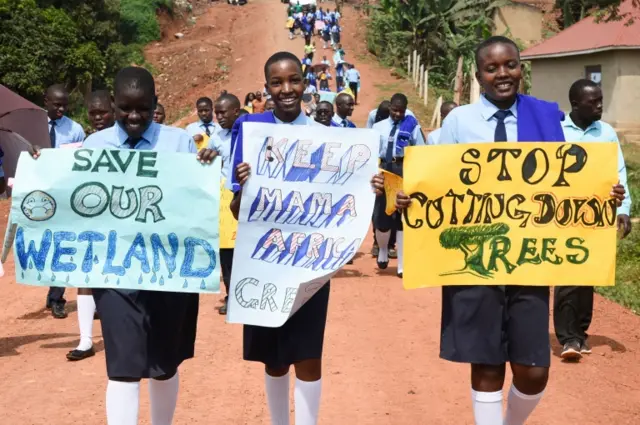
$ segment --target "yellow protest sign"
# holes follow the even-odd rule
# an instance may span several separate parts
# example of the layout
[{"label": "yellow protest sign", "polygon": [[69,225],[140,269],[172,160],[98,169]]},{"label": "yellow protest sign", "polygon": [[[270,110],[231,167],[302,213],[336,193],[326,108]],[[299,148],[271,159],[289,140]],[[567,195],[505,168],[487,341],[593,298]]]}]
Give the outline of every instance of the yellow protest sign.
[{"label": "yellow protest sign", "polygon": [[384,177],[384,187],[385,191],[386,203],[385,213],[390,216],[396,211],[395,204],[396,196],[398,192],[402,190],[403,186],[403,181],[401,177],[393,173],[389,172],[385,170],[380,170]]},{"label": "yellow protest sign", "polygon": [[445,145],[408,148],[404,162],[404,192],[412,198],[412,204],[404,213],[405,249],[404,288],[429,287],[447,285],[520,285],[535,286],[582,285],[605,286],[614,284],[616,245],[616,205],[610,194],[613,185],[617,183],[617,145],[613,143],[483,143],[485,144]]},{"label": "yellow protest sign", "polygon": [[231,212],[229,207],[233,197],[233,192],[225,188],[225,181],[224,177],[221,181],[220,192],[221,194],[220,199],[220,213],[219,211],[220,222],[219,226],[220,230],[220,249],[230,248],[234,248],[238,223]]}]

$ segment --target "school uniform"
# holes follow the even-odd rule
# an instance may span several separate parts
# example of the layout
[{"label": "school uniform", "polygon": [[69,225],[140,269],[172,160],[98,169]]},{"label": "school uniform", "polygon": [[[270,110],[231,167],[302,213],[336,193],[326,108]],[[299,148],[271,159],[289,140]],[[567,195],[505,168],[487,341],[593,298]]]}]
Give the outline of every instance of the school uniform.
[{"label": "school uniform", "polygon": [[[82,142],[86,136],[84,131],[81,125],[66,116],[62,116],[62,118],[54,120],[48,119],[48,127],[51,145],[51,148],[58,148],[63,145]],[[65,287],[50,287],[47,295],[46,304],[49,307],[55,304],[59,304],[64,305],[67,301],[64,299]]]},{"label": "school uniform", "polygon": [[[381,160],[380,168],[403,177],[403,163],[405,152],[405,147],[424,145],[425,141],[421,131],[421,127],[415,117],[407,114],[399,123],[394,122],[390,117],[373,125],[373,129],[380,134],[379,157]],[[384,232],[391,230],[403,231],[402,223],[400,213],[396,211],[390,217],[385,213],[386,203],[386,196],[378,196],[375,201],[373,218],[374,222],[374,227]]]},{"label": "school uniform", "polygon": [[[231,172],[229,163],[231,155],[231,138],[232,130],[217,126],[216,130],[210,138],[208,147],[217,151],[222,160],[222,167],[221,174],[224,179],[227,179]],[[227,292],[227,298],[228,298],[231,274],[232,270],[233,255],[234,249],[232,248],[221,248],[219,253],[220,255],[220,263],[223,281]]]},{"label": "school uniform", "polygon": [[[587,332],[591,323],[593,311],[594,288],[590,286],[560,286],[554,288],[554,324],[556,336],[562,345],[572,342],[576,342],[582,346],[588,338]],[[617,214],[629,215],[631,206],[630,191],[627,182],[627,174],[625,161],[616,132],[612,126],[602,121],[596,121],[583,130],[574,123],[568,114],[562,123],[562,129],[567,142],[612,142],[617,144],[618,156],[618,180],[624,186],[626,194],[621,206],[617,208]]]},{"label": "school uniform", "polygon": [[359,90],[360,76],[359,71],[356,70],[358,69],[353,68],[349,68],[345,74],[347,82],[348,80],[348,85],[351,90],[356,98]]},{"label": "school uniform", "polygon": [[[366,128],[372,128],[375,123],[375,119],[378,111],[378,107],[369,112],[367,120]],[[409,109],[407,107],[405,114],[407,116],[415,116],[413,112]]]},{"label": "school uniform", "polygon": [[437,128],[429,133],[427,137],[427,145],[438,145],[440,140],[440,134],[442,130],[441,128]]},{"label": "school uniform", "polygon": [[[550,367],[550,347],[548,331],[549,321],[549,287],[507,286],[443,286],[442,291],[442,309],[440,357],[450,361],[476,364],[499,365],[510,362],[528,366]],[[501,111],[482,95],[477,103],[461,106],[451,111],[444,121],[439,139],[439,144],[469,143],[509,141],[565,141],[560,124],[560,114],[557,104],[542,101],[529,96],[519,95],[516,102],[507,111]]]},{"label": "school uniform", "polygon": [[197,120],[199,121],[189,124],[184,130],[192,137],[193,137],[199,134],[203,135],[207,135],[209,137],[218,129],[218,124],[212,121],[208,123],[205,123],[201,120]]},{"label": "school uniform", "polygon": [[[102,289],[95,288],[93,294],[98,312],[100,317],[105,348],[108,378],[154,378],[174,374],[182,361],[193,357],[196,332],[199,299],[198,294],[132,290]],[[193,139],[182,129],[152,123],[133,148],[137,150],[145,150],[196,153]],[[128,142],[128,135],[117,122],[113,127],[108,128],[89,136],[83,144],[83,148],[132,149]]]},{"label": "school uniform", "polygon": [[356,125],[351,121],[347,118],[343,118],[341,117],[336,113],[335,113],[332,118],[332,122],[336,127],[351,128],[356,128]]},{"label": "school uniform", "polygon": [[[243,336],[243,360],[261,362],[271,368],[281,368],[305,360],[322,358],[324,335],[330,289],[330,282],[328,282],[308,301],[280,328],[270,328],[248,325],[244,325]],[[276,118],[273,112],[269,111],[262,114],[246,115],[239,117],[234,126],[232,132],[233,171],[243,161],[242,142],[242,122],[257,122],[277,124],[302,125],[322,125],[308,117],[302,112],[292,123],[285,123]],[[231,189],[237,192],[241,189],[233,172],[231,180]]]}]

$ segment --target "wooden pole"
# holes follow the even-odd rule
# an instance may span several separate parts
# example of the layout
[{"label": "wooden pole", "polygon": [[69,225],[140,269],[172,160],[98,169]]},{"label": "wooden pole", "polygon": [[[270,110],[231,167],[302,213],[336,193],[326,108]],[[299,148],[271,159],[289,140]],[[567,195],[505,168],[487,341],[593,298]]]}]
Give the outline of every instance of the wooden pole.
[{"label": "wooden pole", "polygon": [[429,72],[428,69],[425,69],[424,74],[424,95],[423,93],[424,99],[424,106],[427,106],[428,102],[428,76]]},{"label": "wooden pole", "polygon": [[453,101],[459,105],[461,97],[463,78],[462,67],[463,69],[463,58],[461,55],[458,60],[456,73],[454,85],[454,97]]},{"label": "wooden pole", "polygon": [[437,101],[434,110],[432,118],[430,125],[430,128],[435,128],[436,122],[439,122],[440,118],[440,113],[439,111],[442,104],[443,100],[442,96],[440,96]]},{"label": "wooden pole", "polygon": [[418,75],[419,83],[419,87],[418,94],[421,98],[423,96],[423,92],[424,74],[424,64],[421,64],[419,70],[419,77]]},{"label": "wooden pole", "polygon": [[411,78],[412,82],[415,78],[416,71],[417,57],[417,50],[414,49],[413,52],[412,69]]},{"label": "wooden pole", "polygon": [[414,84],[414,88],[417,88],[418,86],[419,74],[419,70],[421,62],[421,56],[419,53],[417,57],[417,61],[415,64],[415,71]]},{"label": "wooden pole", "polygon": [[407,75],[410,76],[412,75],[411,72],[411,54],[408,55],[407,70]]},{"label": "wooden pole", "polygon": [[480,96],[480,87],[478,82],[475,76],[476,71],[475,64],[472,63],[471,68],[470,77],[469,75],[470,83],[470,103],[474,103],[478,101]]}]

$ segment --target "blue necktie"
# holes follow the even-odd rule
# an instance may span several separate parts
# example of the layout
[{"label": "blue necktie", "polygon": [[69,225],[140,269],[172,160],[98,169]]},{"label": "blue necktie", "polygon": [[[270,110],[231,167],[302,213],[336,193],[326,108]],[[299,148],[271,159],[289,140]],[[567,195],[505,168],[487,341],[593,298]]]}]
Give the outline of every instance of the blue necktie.
[{"label": "blue necktie", "polygon": [[494,137],[494,142],[507,142],[507,136],[505,122],[506,117],[511,116],[511,111],[507,110],[498,110],[493,116],[498,120],[496,127]]},{"label": "blue necktie", "polygon": [[211,136],[211,132],[210,132],[209,128],[211,125],[210,123],[206,123],[204,124],[205,128],[205,131],[207,136],[209,137]]},{"label": "blue necktie", "polygon": [[143,139],[136,139],[129,137],[125,142],[130,148],[131,149],[135,149],[135,148],[140,140],[141,141]]},{"label": "blue necktie", "polygon": [[384,160],[387,165],[387,167],[389,167],[393,160],[394,155],[395,134],[398,128],[398,123],[394,123],[390,133],[388,140],[386,153],[385,156],[385,160]]},{"label": "blue necktie", "polygon": [[347,126],[348,128],[348,123],[346,119],[343,119],[342,122],[342,127],[346,128]]},{"label": "blue necktie", "polygon": [[56,134],[55,130],[56,122],[53,120],[51,120],[50,123],[51,127],[49,132],[50,138],[51,148],[55,148],[56,146]]}]

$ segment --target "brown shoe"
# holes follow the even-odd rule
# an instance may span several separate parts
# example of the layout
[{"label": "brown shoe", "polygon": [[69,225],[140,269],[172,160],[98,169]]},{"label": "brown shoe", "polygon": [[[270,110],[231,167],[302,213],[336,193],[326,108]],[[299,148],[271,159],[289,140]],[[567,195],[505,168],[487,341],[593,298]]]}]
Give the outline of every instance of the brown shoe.
[{"label": "brown shoe", "polygon": [[63,319],[67,317],[68,315],[65,309],[65,305],[63,304],[58,303],[56,304],[52,304],[52,316],[55,318],[59,319]]}]

